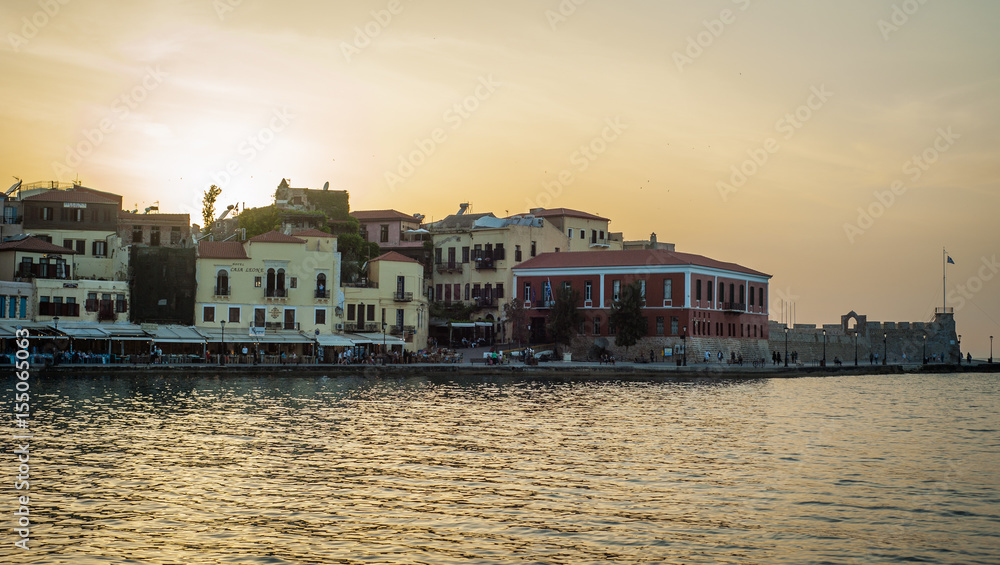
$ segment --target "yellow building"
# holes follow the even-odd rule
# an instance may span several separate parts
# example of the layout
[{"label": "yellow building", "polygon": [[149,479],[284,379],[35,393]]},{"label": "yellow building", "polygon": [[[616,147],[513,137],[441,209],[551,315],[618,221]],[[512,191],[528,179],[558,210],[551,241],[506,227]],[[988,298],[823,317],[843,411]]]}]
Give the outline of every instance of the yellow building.
[{"label": "yellow building", "polygon": [[530,214],[535,217],[543,218],[562,232],[566,234],[569,240],[569,251],[621,250],[624,246],[620,234],[612,234],[609,227],[610,219],[578,210],[563,208],[550,209],[536,208],[531,210]]},{"label": "yellow building", "polygon": [[385,344],[390,350],[401,345],[407,351],[413,352],[426,348],[428,305],[423,292],[424,284],[422,264],[397,252],[391,251],[368,261],[366,281],[344,287],[345,319],[343,326],[345,333],[354,334],[357,343],[362,344],[366,338],[376,345]]}]

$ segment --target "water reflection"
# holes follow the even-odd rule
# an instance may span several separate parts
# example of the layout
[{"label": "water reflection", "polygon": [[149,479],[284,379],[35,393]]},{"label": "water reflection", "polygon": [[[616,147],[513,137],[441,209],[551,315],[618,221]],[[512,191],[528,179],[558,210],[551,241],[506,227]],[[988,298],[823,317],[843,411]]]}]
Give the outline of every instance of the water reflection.
[{"label": "water reflection", "polygon": [[[995,561],[998,518],[997,375],[933,377],[867,377],[788,380],[571,383],[492,378],[459,379],[430,375],[405,379],[132,376],[97,379],[56,379],[37,384],[34,502],[40,524],[28,563],[164,562],[197,563],[468,563],[699,562],[761,563],[926,561],[984,563]],[[0,545],[0,558],[24,557]]]}]

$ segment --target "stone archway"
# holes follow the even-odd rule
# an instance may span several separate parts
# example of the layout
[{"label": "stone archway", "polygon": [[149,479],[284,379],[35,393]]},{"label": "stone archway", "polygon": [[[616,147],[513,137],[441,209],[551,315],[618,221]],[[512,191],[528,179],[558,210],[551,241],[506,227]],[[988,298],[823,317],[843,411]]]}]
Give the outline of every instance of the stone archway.
[{"label": "stone archway", "polygon": [[841,322],[842,330],[846,336],[849,334],[849,322],[852,317],[855,321],[855,330],[860,334],[866,334],[867,315],[858,315],[854,310],[841,317]]}]

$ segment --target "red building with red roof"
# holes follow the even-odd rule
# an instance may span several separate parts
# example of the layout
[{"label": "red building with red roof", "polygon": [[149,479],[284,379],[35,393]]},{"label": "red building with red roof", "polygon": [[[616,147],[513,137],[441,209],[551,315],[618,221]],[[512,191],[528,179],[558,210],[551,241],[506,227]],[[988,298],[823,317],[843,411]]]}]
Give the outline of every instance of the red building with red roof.
[{"label": "red building with red roof", "polygon": [[688,347],[688,362],[703,361],[705,352],[710,352],[714,362],[718,362],[717,354],[720,350],[725,358],[741,354],[747,359],[766,356],[768,331],[768,274],[733,263],[724,262],[699,255],[656,249],[597,252],[544,253],[513,268],[513,288],[527,310],[533,341],[543,343],[547,341],[544,328],[547,315],[558,289],[566,285],[578,291],[580,299],[577,305],[585,317],[575,347],[578,353],[586,353],[592,343],[613,350],[614,334],[608,323],[611,308],[624,286],[638,280],[643,287],[645,300],[642,315],[647,321],[647,337],[638,344],[642,352],[651,349],[660,353],[667,347],[672,353],[685,343]]}]

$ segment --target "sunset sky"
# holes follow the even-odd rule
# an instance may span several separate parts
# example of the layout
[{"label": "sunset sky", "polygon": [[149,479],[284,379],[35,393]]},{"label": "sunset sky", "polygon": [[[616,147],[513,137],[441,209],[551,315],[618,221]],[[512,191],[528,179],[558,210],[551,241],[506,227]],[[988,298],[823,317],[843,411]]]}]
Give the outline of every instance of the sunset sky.
[{"label": "sunset sky", "polygon": [[479,2],[390,1],[320,2],[229,0],[108,2],[6,0],[2,2],[0,171],[8,182],[81,179],[84,185],[125,195],[125,206],[143,208],[158,200],[162,212],[187,212],[199,224],[201,194],[213,182],[223,188],[220,204],[267,205],[282,177],[294,186],[350,190],[352,209],[392,208],[438,220],[470,201],[475,212],[520,213],[535,205],[575,208],[609,217],[626,239],[645,239],[652,231],[681,250],[739,263],[772,274],[772,319],[780,320],[780,300],[795,301],[798,323],[833,323],[851,309],[880,321],[927,321],[942,301],[942,246],[952,255],[948,283],[964,351],[987,357],[990,335],[1000,337],[1000,34],[1000,3],[993,0],[688,1],[590,0]]}]

